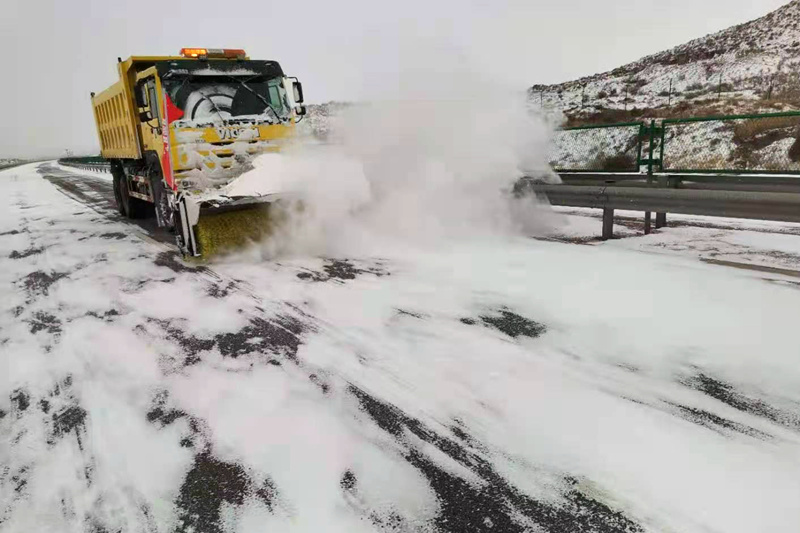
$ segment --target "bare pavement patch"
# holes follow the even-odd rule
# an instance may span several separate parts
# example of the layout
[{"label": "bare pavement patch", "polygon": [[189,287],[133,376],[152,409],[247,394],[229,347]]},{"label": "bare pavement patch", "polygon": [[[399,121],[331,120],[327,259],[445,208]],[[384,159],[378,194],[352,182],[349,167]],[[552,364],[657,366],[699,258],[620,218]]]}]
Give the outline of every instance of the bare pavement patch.
[{"label": "bare pavement patch", "polygon": [[[0,384],[0,434],[8,451],[0,459],[0,526],[5,531],[35,531],[46,527],[86,531],[484,531],[489,532],[792,531],[800,487],[796,457],[800,454],[800,378],[787,331],[799,311],[796,290],[750,278],[711,274],[707,266],[655,260],[648,255],[527,240],[454,244],[448,249],[395,254],[389,246],[370,257],[306,258],[259,264],[232,261],[203,267],[184,263],[169,245],[136,236],[148,228],[119,219],[107,203],[107,189],[95,178],[29,165],[10,170],[0,186],[0,277],[5,288],[0,309],[0,356],[8,373]],[[656,303],[670,320],[668,331],[640,309]],[[727,473],[747,464],[734,482]],[[653,289],[652,279],[668,280]]]}]

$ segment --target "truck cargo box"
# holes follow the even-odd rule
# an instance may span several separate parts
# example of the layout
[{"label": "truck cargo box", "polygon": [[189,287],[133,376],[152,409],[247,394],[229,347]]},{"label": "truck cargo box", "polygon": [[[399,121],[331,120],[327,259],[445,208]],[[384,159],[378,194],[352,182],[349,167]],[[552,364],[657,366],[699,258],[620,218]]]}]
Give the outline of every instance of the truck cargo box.
[{"label": "truck cargo box", "polygon": [[138,137],[137,126],[138,118],[135,111],[132,97],[125,83],[121,80],[92,98],[95,119],[103,158],[129,158],[133,159],[141,157],[141,151]]}]

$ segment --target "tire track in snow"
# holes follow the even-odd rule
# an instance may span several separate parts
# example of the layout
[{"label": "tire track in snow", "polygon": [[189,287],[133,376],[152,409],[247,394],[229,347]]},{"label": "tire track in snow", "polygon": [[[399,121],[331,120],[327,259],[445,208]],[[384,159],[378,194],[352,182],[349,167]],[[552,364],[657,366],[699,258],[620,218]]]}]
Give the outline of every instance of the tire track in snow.
[{"label": "tire track in snow", "polygon": [[[121,241],[126,236],[118,231],[106,231],[105,226],[118,225],[118,218],[110,207],[104,204],[103,194],[111,190],[97,179],[87,188],[71,176],[61,176],[51,181],[71,198],[83,203],[104,216],[105,220],[91,219],[100,232],[85,233],[65,229],[62,224],[46,225],[44,218],[20,218],[18,222],[20,228],[2,232],[5,237],[23,236],[31,243],[25,251],[8,254],[24,272],[26,263],[35,269],[22,277],[18,285],[27,295],[27,301],[14,310],[14,317],[20,317],[31,325],[28,334],[57,346],[62,327],[67,330],[77,317],[61,320],[53,314],[34,310],[36,306],[43,305],[67,285],[76,280],[74,276],[89,264],[103,262],[103,252],[88,262],[71,269],[54,265],[49,255],[60,243],[59,234],[69,235],[77,242],[92,243],[92,239]],[[65,384],[43,394],[35,392],[43,383],[30,383],[27,388],[19,388],[10,396],[14,421],[25,418],[23,426],[16,424],[14,442],[30,445],[40,438],[45,440],[38,445],[46,445],[45,454],[62,448],[61,442],[70,435],[74,435],[78,454],[85,456],[83,470],[88,490],[91,483],[94,462],[86,433],[92,425],[91,409],[83,408],[79,396],[67,395],[73,377],[67,376]],[[268,343],[268,333],[290,332],[286,329],[272,330],[270,321],[260,318],[241,332],[233,331],[213,338],[221,351],[230,355],[241,355],[247,351],[245,345],[256,333],[264,335],[264,343]],[[2,510],[0,521],[5,521],[22,502],[31,496],[25,492],[30,475],[41,467],[27,461],[18,468],[6,469],[0,479],[0,492],[4,492],[8,482],[17,496],[7,500],[10,506]],[[85,515],[78,508],[84,495],[72,492],[63,494],[60,501],[62,519],[68,522],[84,522],[89,530],[117,529],[113,522],[104,524],[104,513]],[[211,272],[206,269],[186,267],[176,268],[179,263],[167,252],[155,256],[154,269],[159,270],[166,265],[175,275],[167,283],[184,276],[196,277],[202,285]],[[89,311],[86,315],[109,324],[122,320],[130,309],[121,312],[112,307],[104,312]],[[215,462],[207,450],[199,453],[195,468],[189,471],[186,483],[192,484],[192,473]],[[148,530],[152,511],[146,504],[136,504]],[[211,276],[209,292],[221,298],[231,287],[216,290],[216,278]],[[148,275],[136,286],[140,289],[153,282]],[[212,525],[199,522],[193,530],[206,530]],[[24,205],[20,203],[18,209],[39,209],[36,205]],[[59,303],[60,316],[70,311]],[[44,424],[44,435],[37,437],[39,431],[38,424]],[[261,495],[268,493],[268,486],[257,489]],[[206,505],[204,501],[195,501],[189,507]],[[94,504],[102,508],[104,504],[101,496]],[[2,418],[11,421],[4,409]],[[254,351],[266,345],[254,346]],[[293,342],[283,340],[290,347]],[[188,501],[183,496],[179,503]],[[40,409],[34,409],[33,404],[39,405]]]},{"label": "tire track in snow", "polygon": [[57,187],[60,191],[75,201],[87,206],[101,215],[111,220],[125,223],[142,230],[151,238],[166,244],[174,244],[174,237],[164,230],[158,227],[154,216],[146,218],[132,220],[124,218],[118,213],[111,180],[101,178],[95,175],[67,171],[57,167],[53,164],[41,164],[37,170],[42,176]]}]

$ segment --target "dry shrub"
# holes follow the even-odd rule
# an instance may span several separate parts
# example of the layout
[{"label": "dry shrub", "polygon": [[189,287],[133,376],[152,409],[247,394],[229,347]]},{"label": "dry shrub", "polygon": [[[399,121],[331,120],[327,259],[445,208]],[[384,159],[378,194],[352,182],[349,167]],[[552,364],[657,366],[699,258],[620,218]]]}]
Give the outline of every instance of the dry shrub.
[{"label": "dry shrub", "polygon": [[665,167],[676,170],[725,170],[731,168],[731,163],[721,156],[716,155],[700,158],[693,156],[687,156],[665,159]]},{"label": "dry shrub", "polygon": [[610,124],[625,123],[640,120],[644,113],[644,109],[633,109],[629,110],[600,108],[597,111],[591,114],[571,116],[568,117],[565,127],[572,127]]},{"label": "dry shrub", "polygon": [[[760,135],[778,130],[785,130],[789,128],[796,128],[800,123],[800,116],[791,116],[787,117],[776,117],[752,119],[737,121],[733,128],[734,134],[734,141],[742,143],[750,141]],[[791,132],[776,132],[782,134],[780,138],[785,138],[791,135]]]},{"label": "dry shrub", "polygon": [[630,154],[619,154],[611,156],[602,156],[598,158],[599,164],[599,170],[606,171],[615,171],[619,172],[636,170],[636,161],[634,156]]},{"label": "dry shrub", "polygon": [[771,160],[767,160],[762,166],[763,170],[771,171],[784,172],[791,169],[786,167],[788,166],[782,161]]},{"label": "dry shrub", "polygon": [[790,148],[788,152],[789,159],[793,162],[797,163],[800,162],[800,137],[798,137]]}]

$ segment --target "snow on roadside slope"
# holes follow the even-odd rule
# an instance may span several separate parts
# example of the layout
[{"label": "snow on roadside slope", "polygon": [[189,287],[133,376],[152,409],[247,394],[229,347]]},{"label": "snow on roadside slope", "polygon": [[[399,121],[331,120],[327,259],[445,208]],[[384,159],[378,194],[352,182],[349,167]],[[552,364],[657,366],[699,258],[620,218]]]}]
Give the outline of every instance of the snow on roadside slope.
[{"label": "snow on roadside slope", "polygon": [[738,264],[780,269],[800,273],[800,236],[788,234],[711,228],[701,228],[690,226],[681,226],[670,228],[664,228],[657,233],[635,241],[616,242],[612,245],[633,249],[658,253],[674,253],[711,261],[726,261]]},{"label": "snow on roadside slope", "polygon": [[691,261],[605,247],[587,247],[518,238],[455,240],[446,247],[414,247],[381,240],[341,258],[286,258],[276,262],[233,261],[208,269],[182,264],[162,246],[129,235],[131,226],[67,199],[29,166],[0,174],[0,272],[4,288],[0,320],[0,356],[7,371],[0,380],[0,434],[7,445],[0,456],[0,522],[5,530],[308,531],[710,531],[794,531],[800,523],[796,501],[800,500],[800,377],[793,323],[800,310],[798,291]]},{"label": "snow on roadside slope", "polygon": [[[669,214],[667,227],[656,230],[648,236],[643,236],[643,213],[620,209],[615,216],[614,235],[618,237],[638,236],[634,239],[609,240],[604,246],[615,247],[651,253],[675,255],[697,258],[705,261],[734,263],[743,267],[751,267],[800,273],[800,224],[785,222]],[[555,211],[566,215],[566,225],[553,231],[553,237],[563,240],[598,241],[602,212],[596,209],[556,207]]]}]

